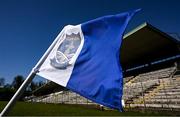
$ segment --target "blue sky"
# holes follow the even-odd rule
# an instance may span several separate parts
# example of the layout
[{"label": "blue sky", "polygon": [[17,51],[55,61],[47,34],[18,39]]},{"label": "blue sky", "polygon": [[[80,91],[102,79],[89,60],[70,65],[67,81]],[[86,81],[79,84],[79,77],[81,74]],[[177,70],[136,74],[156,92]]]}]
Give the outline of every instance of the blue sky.
[{"label": "blue sky", "polygon": [[70,24],[74,24],[74,25],[96,18],[104,15],[115,14],[134,9],[142,8],[142,11],[133,18],[128,26],[127,31],[132,29],[142,23],[146,21],[165,32],[176,33],[180,33],[180,0],[88,0],[47,0],[0,0],[0,77],[4,77],[7,83],[11,83],[13,79],[16,75],[23,75],[25,78],[31,70],[58,34],[65,25]]}]

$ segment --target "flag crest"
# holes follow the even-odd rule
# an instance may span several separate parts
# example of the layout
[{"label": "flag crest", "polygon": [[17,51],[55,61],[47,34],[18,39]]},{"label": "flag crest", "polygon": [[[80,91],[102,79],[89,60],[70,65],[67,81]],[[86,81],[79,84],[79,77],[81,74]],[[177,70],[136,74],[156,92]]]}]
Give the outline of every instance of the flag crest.
[{"label": "flag crest", "polygon": [[134,14],[140,10],[136,10],[115,15],[111,15],[98,18],[75,26],[69,25],[64,28],[58,36],[58,40],[50,53],[42,65],[39,69],[39,75],[57,83],[95,102],[111,108],[117,109],[121,111],[122,107],[121,100],[123,92],[123,80],[122,69],[120,63],[120,49],[123,36],[126,27],[129,21]]}]

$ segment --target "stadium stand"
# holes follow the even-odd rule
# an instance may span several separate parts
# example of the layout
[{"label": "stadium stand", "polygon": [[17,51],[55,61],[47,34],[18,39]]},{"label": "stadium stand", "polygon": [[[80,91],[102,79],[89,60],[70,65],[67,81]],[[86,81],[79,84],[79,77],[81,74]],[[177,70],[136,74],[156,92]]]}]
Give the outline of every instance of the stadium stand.
[{"label": "stadium stand", "polygon": [[[168,87],[164,84],[171,81],[171,83],[175,83],[176,80],[174,80],[172,81],[172,73],[174,73],[175,69],[175,67],[169,67],[171,68],[167,68],[159,70],[152,72],[140,74],[130,81],[125,84],[124,89],[124,94],[123,96],[124,100],[128,100],[126,102],[126,104],[132,103],[136,103],[141,102],[148,99],[151,95],[161,91],[161,93],[165,93],[161,90],[166,91],[166,89],[163,89],[162,90],[162,86],[164,86],[163,88],[164,88]],[[133,92],[132,90],[133,88]],[[179,91],[178,89],[177,91]]]},{"label": "stadium stand", "polygon": [[[156,28],[148,23],[144,23],[125,35],[123,41],[121,51],[121,64],[122,64],[124,80],[123,79],[124,86],[123,93],[123,99],[125,102],[125,108],[138,108],[171,109],[176,109],[180,111],[180,40],[176,38],[172,37]],[[54,103],[77,104],[96,104],[91,101],[54,83],[50,82],[39,88],[34,91],[31,97],[26,98],[26,101],[38,102],[49,103]]]},{"label": "stadium stand", "polygon": [[158,108],[156,107],[163,109],[180,109],[180,77],[175,77],[177,78],[166,78],[159,80],[159,85],[151,91],[149,92],[144,92],[144,95],[140,96],[139,98],[135,100],[136,102],[130,104],[129,106],[134,107],[145,107]]},{"label": "stadium stand", "polygon": [[171,76],[175,69],[175,67],[169,67],[171,68],[167,68],[159,70],[158,70],[151,72],[139,74],[138,76],[133,79],[133,81],[131,81],[132,83],[145,82],[146,81],[159,79],[171,77]]},{"label": "stadium stand", "polygon": [[61,91],[59,92],[53,93],[46,95],[35,97],[34,97],[30,99],[27,100],[30,102],[40,102],[49,103],[53,103],[68,104],[96,104],[91,101],[81,96],[76,93],[69,91]]}]

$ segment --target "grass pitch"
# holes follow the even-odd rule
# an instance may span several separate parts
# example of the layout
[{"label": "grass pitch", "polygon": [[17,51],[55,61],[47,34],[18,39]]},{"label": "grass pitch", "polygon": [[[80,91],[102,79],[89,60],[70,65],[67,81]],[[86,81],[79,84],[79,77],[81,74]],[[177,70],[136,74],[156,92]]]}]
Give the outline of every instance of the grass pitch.
[{"label": "grass pitch", "polygon": [[[119,112],[115,110],[107,110],[101,111],[103,110],[98,110],[97,108],[84,105],[85,106],[79,105],[55,104],[34,103],[21,102],[17,102],[17,103],[14,108],[13,108],[9,114],[9,116],[146,116],[167,115],[164,113],[158,113],[158,114],[153,113],[131,112]],[[0,111],[2,111],[2,110],[7,103],[8,102],[2,102],[1,100],[0,105]]]}]

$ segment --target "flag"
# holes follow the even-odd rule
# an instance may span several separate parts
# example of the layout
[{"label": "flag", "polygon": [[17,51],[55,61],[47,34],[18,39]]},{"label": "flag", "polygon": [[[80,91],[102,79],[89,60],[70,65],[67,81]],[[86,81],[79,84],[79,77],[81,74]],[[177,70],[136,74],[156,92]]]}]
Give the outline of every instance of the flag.
[{"label": "flag", "polygon": [[69,25],[65,26],[58,36],[57,41],[49,54],[42,65],[38,68],[36,68],[40,71],[36,74],[43,77],[67,88],[95,102],[114,109],[122,110],[121,100],[123,92],[123,80],[122,69],[120,63],[120,49],[123,36],[126,27],[132,16],[139,10],[135,10],[115,15],[110,15],[101,17],[75,26]]}]

